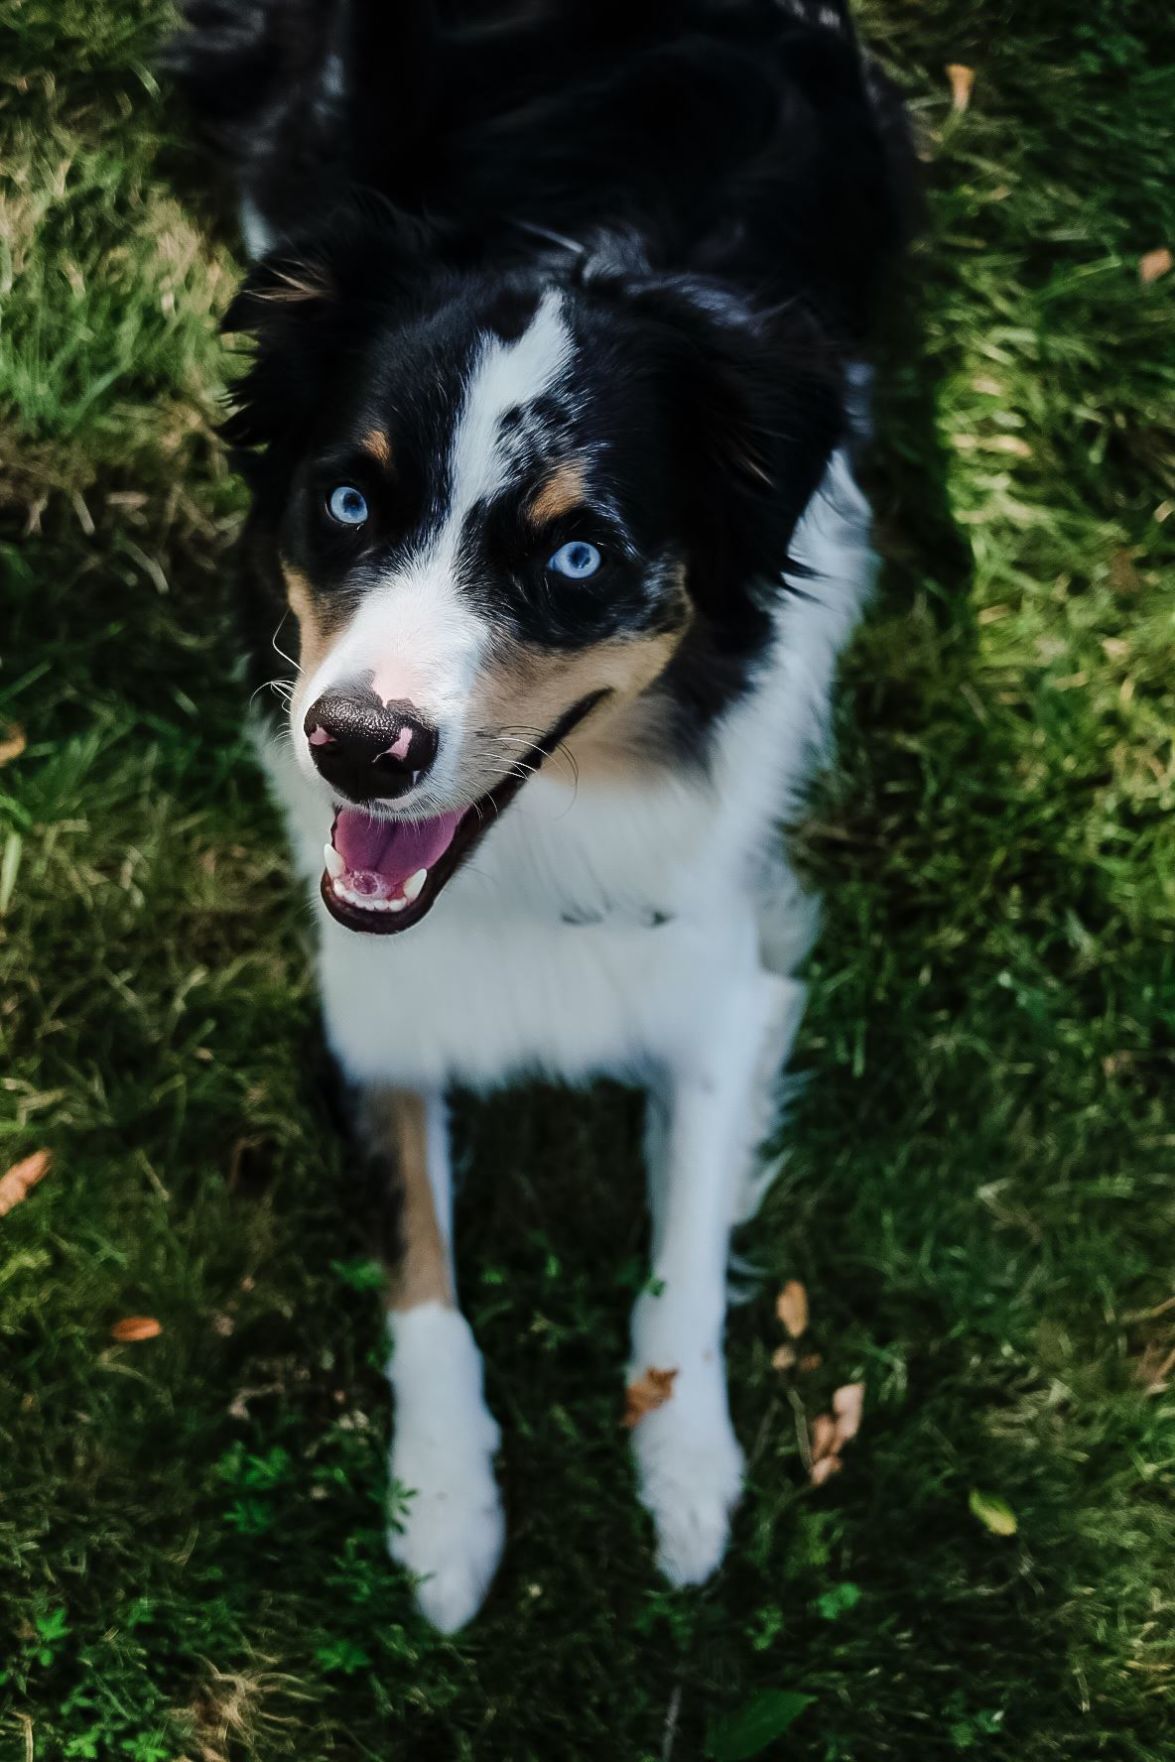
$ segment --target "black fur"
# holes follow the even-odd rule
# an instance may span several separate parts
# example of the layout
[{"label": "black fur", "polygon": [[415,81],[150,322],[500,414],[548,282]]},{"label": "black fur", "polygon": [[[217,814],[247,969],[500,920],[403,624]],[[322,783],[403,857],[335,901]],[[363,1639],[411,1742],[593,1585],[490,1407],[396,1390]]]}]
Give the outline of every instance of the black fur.
[{"label": "black fur", "polygon": [[[250,276],[225,321],[259,343],[227,432],[247,454],[256,495],[253,538],[263,554],[277,533],[339,607],[362,588],[371,568],[315,528],[312,460],[352,455],[365,422],[392,424],[398,472],[365,561],[385,566],[445,495],[443,436],[478,332],[519,333],[547,287],[560,287],[576,344],[576,396],[544,414],[541,450],[561,440],[607,445],[607,486],[622,524],[610,577],[554,608],[511,549],[512,505],[488,509],[468,538],[484,561],[478,589],[529,642],[570,647],[654,623],[666,610],[647,586],[655,559],[682,557],[697,618],[666,680],[694,733],[746,683],[770,626],[765,596],[777,591],[793,528],[843,430],[843,368],[861,348],[880,276],[909,229],[912,160],[898,100],[860,52],[842,7],[815,0],[557,0],[538,11],[503,17],[504,0],[244,0],[188,0],[188,28],[169,60],[248,199],[283,242]],[[257,632],[281,610],[270,567],[254,591]],[[322,292],[285,301],[282,278],[311,276]]]}]

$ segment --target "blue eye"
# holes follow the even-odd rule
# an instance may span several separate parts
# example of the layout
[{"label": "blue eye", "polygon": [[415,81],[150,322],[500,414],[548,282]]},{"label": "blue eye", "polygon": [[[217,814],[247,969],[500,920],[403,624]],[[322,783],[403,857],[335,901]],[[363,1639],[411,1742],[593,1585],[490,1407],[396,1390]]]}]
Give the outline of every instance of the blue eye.
[{"label": "blue eye", "polygon": [[354,527],[362,525],[368,519],[368,506],[364,496],[356,487],[348,485],[341,485],[332,490],[327,501],[328,510],[332,518],[341,524]]},{"label": "blue eye", "polygon": [[595,574],[601,566],[602,560],[600,551],[593,545],[585,541],[570,541],[562,546],[549,558],[546,566],[548,570],[574,580],[584,579]]}]

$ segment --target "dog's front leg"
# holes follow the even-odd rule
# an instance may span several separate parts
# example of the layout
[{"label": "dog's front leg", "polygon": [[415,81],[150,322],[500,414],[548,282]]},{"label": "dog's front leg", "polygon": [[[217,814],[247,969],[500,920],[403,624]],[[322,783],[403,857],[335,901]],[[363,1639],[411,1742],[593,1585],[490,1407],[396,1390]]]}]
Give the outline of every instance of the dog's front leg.
[{"label": "dog's front leg", "polygon": [[676,1584],[700,1583],[717,1567],[725,1550],[731,1512],[741,1490],[743,1461],[729,1415],[723,1347],[729,1234],[747,1189],[750,1162],[764,1124],[763,1090],[798,1020],[798,985],[758,972],[733,989],[709,1018],[699,1043],[668,1065],[651,1095],[646,1147],[653,1218],[652,1279],[634,1307],[629,1382],[651,1401],[667,1397],[635,1419],[633,1444],[641,1496],[655,1523],[660,1568]]},{"label": "dog's front leg", "polygon": [[418,1578],[417,1597],[424,1614],[440,1629],[453,1632],[479,1609],[502,1551],[503,1516],[491,1462],[500,1435],[484,1401],[481,1357],[468,1324],[457,1308],[451,1241],[451,1200],[446,1111],[442,1094],[372,1087],[363,1094],[360,1117],[363,1138],[387,1174],[398,1222],[388,1281],[388,1324],[392,1350],[388,1373],[395,1399],[395,1432],[390,1458],[391,1479],[407,1498],[406,1510],[389,1531],[389,1552]]}]

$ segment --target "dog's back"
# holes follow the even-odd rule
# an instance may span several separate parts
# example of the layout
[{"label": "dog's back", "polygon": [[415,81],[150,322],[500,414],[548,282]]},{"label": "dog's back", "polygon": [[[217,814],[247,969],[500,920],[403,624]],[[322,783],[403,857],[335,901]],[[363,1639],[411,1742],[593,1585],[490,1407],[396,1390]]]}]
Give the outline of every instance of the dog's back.
[{"label": "dog's back", "polygon": [[[769,299],[815,301],[853,337],[862,334],[878,273],[907,228],[911,213],[910,151],[903,114],[892,88],[860,52],[841,0],[557,0],[518,13],[474,0],[388,5],[371,0],[191,0],[188,31],[173,45],[171,63],[236,179],[254,225],[253,245],[313,231],[351,191],[368,191],[445,227],[455,261],[508,253],[507,226],[542,228],[581,242],[600,229],[635,232],[654,266],[729,278]],[[533,249],[533,240],[518,236],[518,257]]]}]

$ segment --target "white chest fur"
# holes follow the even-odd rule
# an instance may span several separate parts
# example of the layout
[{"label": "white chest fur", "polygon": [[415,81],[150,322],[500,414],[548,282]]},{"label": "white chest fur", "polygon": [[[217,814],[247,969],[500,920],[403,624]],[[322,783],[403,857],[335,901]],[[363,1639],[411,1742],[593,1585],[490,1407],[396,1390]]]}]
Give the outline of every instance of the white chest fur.
[{"label": "white chest fur", "polygon": [[319,922],[319,971],[328,1036],[352,1078],[428,1086],[454,1079],[485,1087],[528,1069],[576,1080],[601,1071],[636,1072],[654,1060],[689,1061],[704,1044],[720,998],[762,983],[762,969],[786,974],[807,949],[813,914],[774,852],[777,819],[791,808],[822,747],[835,662],[871,578],[866,509],[844,457],[837,455],[796,536],[796,555],[811,573],[780,611],[774,651],[755,689],[725,720],[710,777],[668,774],[646,783],[576,786],[556,759],[528,784],[420,925],[400,936],[363,936],[334,923],[316,900],[321,853],[332,815],[326,799],[296,772],[284,742],[264,746],[265,763],[288,816],[296,858],[312,890]]}]

